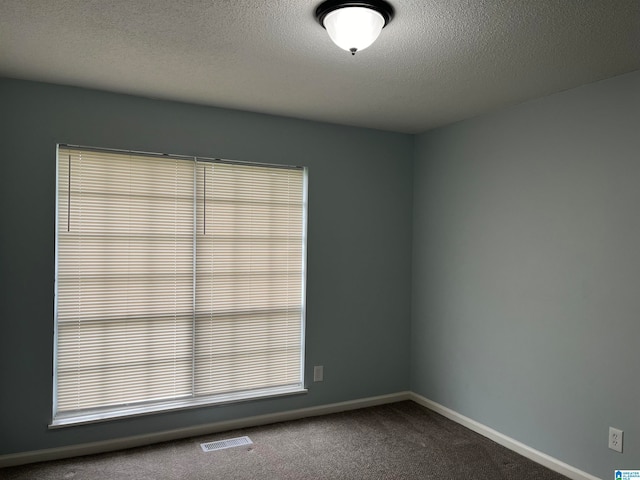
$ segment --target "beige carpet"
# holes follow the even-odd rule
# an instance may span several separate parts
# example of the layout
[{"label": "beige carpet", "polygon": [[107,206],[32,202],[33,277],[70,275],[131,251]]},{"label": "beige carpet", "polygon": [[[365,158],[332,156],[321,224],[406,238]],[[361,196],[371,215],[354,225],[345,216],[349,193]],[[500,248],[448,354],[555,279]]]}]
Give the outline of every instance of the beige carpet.
[{"label": "beige carpet", "polygon": [[[563,477],[413,402],[407,401],[388,405],[259,427],[244,429],[117,452],[65,460],[0,469],[0,480],[97,480],[110,479],[161,480],[221,480],[232,479],[255,480],[357,479],[368,480],[384,479],[483,480],[567,480]],[[199,443],[247,435],[255,442],[251,445],[204,453]]]}]

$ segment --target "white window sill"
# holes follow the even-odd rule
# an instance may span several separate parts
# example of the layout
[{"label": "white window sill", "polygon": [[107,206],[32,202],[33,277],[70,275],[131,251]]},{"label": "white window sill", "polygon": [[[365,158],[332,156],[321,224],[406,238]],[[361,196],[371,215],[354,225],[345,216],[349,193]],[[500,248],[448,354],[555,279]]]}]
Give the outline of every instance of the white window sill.
[{"label": "white window sill", "polygon": [[300,385],[249,391],[203,397],[174,400],[141,405],[119,406],[115,408],[94,410],[88,410],[57,415],[52,421],[48,428],[53,429],[84,424],[97,423],[112,420],[145,415],[163,412],[172,411],[239,402],[243,401],[307,393],[307,389],[301,386]]}]

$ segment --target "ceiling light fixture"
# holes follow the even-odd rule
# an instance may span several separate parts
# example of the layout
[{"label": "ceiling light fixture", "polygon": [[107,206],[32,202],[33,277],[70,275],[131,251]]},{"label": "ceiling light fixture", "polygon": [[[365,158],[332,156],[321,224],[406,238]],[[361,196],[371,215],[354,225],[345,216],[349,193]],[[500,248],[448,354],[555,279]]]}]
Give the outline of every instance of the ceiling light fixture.
[{"label": "ceiling light fixture", "polygon": [[327,0],[318,6],[315,13],[316,19],[327,31],[330,37],[335,44],[354,55],[358,51],[365,49],[375,41],[384,27],[391,21],[394,13],[393,7],[383,0],[345,1]]}]

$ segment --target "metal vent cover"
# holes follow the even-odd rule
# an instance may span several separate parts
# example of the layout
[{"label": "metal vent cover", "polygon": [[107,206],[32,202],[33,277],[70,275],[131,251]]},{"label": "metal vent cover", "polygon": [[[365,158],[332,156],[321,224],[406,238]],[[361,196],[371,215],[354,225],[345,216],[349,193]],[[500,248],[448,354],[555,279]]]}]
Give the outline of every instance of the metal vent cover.
[{"label": "metal vent cover", "polygon": [[226,449],[245,445],[249,445],[253,444],[253,443],[248,436],[234,438],[216,441],[199,444],[204,452],[208,452]]}]

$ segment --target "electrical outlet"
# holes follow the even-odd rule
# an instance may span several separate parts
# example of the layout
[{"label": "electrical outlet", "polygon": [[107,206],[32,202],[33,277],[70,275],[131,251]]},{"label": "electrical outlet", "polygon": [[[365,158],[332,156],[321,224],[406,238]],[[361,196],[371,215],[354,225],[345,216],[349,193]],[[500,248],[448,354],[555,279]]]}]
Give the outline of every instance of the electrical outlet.
[{"label": "electrical outlet", "polygon": [[609,426],[609,436],[608,447],[613,450],[622,453],[623,449],[623,431]]},{"label": "electrical outlet", "polygon": [[314,370],[313,377],[314,375],[313,381],[316,382],[322,382],[323,380],[323,366],[314,366]]}]

